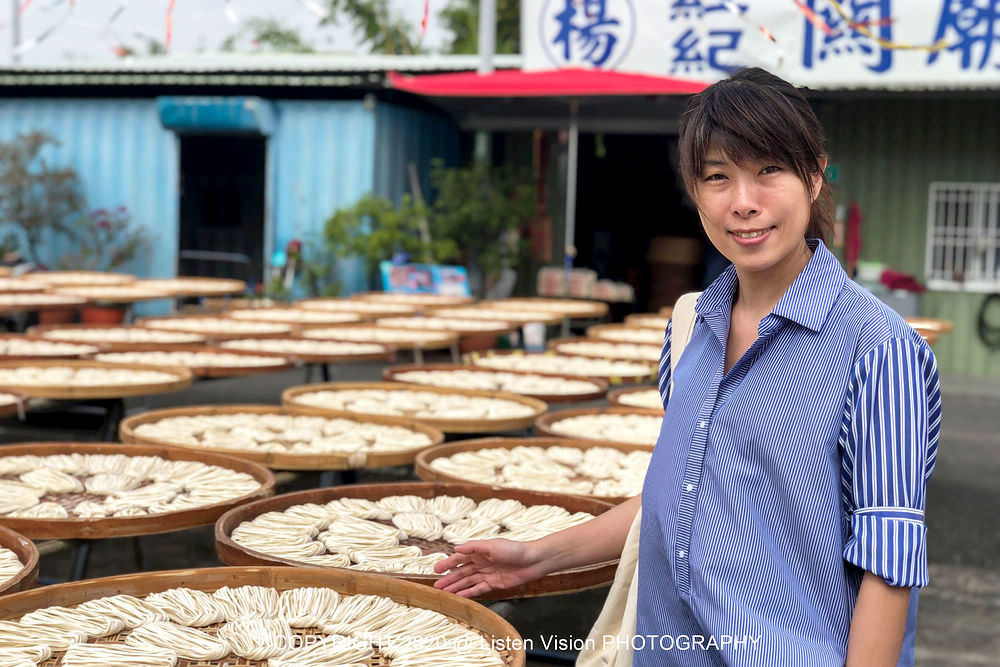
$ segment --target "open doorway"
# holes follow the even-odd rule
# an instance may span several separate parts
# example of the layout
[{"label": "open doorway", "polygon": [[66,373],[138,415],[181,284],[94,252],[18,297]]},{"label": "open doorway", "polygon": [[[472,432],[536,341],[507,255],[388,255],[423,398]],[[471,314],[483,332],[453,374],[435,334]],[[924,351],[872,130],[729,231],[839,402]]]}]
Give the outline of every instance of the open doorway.
[{"label": "open doorway", "polygon": [[261,281],[263,269],[265,204],[265,171],[266,137],[240,135],[183,135],[180,139],[180,225],[178,275],[234,278],[254,283]]},{"label": "open doorway", "polygon": [[652,238],[665,236],[701,237],[697,213],[685,201],[685,194],[671,157],[676,151],[676,136],[662,135],[586,134],[580,135],[576,226],[577,266],[592,267],[600,277],[627,282],[633,286],[636,292],[635,309],[646,310],[654,299],[650,262],[646,259]]}]

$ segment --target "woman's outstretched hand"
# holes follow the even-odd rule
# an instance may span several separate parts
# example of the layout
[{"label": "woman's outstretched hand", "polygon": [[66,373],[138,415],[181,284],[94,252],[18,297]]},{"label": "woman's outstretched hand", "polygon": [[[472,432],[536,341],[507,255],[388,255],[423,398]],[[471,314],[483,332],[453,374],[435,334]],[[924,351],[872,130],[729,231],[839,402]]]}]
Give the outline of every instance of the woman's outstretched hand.
[{"label": "woman's outstretched hand", "polygon": [[542,559],[533,544],[503,539],[490,539],[470,542],[456,546],[454,555],[435,563],[434,570],[438,573],[449,572],[434,583],[435,587],[468,598],[480,596],[494,590],[511,588],[540,578],[547,573],[542,566]]}]

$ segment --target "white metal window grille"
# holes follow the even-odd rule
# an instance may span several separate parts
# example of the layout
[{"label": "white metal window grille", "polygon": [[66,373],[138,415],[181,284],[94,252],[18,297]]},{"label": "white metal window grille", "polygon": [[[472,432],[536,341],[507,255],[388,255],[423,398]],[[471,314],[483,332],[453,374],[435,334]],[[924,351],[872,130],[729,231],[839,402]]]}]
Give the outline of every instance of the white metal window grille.
[{"label": "white metal window grille", "polygon": [[1000,183],[933,182],[929,189],[925,275],[929,288],[939,290],[960,290],[980,292],[1000,292]]}]

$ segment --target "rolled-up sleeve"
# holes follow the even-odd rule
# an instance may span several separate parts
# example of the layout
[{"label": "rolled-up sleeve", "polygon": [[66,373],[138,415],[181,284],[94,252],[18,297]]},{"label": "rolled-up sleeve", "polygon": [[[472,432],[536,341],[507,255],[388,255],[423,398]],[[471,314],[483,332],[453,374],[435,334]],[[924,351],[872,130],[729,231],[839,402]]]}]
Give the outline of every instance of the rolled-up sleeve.
[{"label": "rolled-up sleeve", "polygon": [[934,466],[940,425],[940,391],[935,359],[928,346],[909,339],[893,338],[869,352],[858,362],[850,388],[842,443],[844,492],[850,523],[850,534],[844,549],[845,560],[880,577],[890,585],[905,587],[921,587],[927,584],[926,526],[924,520],[926,484]]}]

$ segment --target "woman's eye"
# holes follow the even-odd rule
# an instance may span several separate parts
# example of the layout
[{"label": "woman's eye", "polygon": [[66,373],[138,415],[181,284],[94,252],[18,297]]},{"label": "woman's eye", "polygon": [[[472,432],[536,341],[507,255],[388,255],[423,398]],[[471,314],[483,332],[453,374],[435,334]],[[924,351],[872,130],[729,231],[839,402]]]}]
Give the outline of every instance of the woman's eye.
[{"label": "woman's eye", "polygon": [[716,181],[725,179],[725,175],[720,173],[714,173],[706,176],[704,180],[707,181]]},{"label": "woman's eye", "polygon": [[770,174],[778,172],[782,169],[776,165],[770,165],[763,168],[760,173],[763,174]]}]

